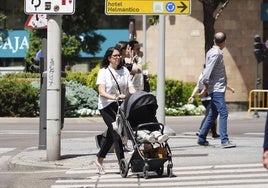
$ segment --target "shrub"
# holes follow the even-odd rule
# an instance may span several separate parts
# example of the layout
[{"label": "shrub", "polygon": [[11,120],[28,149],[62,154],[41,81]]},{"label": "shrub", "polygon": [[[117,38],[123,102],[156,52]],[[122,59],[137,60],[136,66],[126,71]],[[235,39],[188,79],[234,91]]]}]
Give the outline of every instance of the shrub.
[{"label": "shrub", "polygon": [[96,85],[97,75],[100,68],[100,64],[97,64],[95,68],[91,70],[90,74],[88,75],[86,85],[91,88],[95,89],[97,91]]},{"label": "shrub", "polygon": [[199,105],[197,108],[195,105],[191,104],[186,104],[181,107],[175,108],[165,108],[165,111],[166,115],[172,116],[176,116],[191,115],[200,115],[204,114],[206,110],[204,106],[203,105]]},{"label": "shrub", "polygon": [[[183,93],[182,91],[181,100],[182,104],[186,104],[188,103],[188,99],[191,95],[194,88],[195,88],[196,84],[195,82],[183,82],[182,89]],[[200,105],[201,103],[200,99],[197,97],[195,97],[195,99],[193,103],[196,106]]]},{"label": "shrub", "polygon": [[87,84],[87,78],[90,73],[88,72],[70,72],[68,71],[66,75],[66,76],[65,80],[68,81],[75,81],[80,84],[85,85]]},{"label": "shrub", "polygon": [[25,72],[21,72],[19,73],[8,73],[2,76],[4,78],[11,78],[9,79],[14,78],[40,78],[40,73],[35,73]]},{"label": "shrub", "polygon": [[81,84],[76,82],[77,81],[65,81],[66,86],[65,107],[65,116],[68,117],[73,117],[83,115],[89,115],[91,116],[96,114],[97,108],[98,95],[96,91],[93,89]]},{"label": "shrub", "polygon": [[0,81],[0,107],[1,105],[0,112],[0,116],[25,117],[33,117],[37,115],[38,109],[37,99],[38,97],[38,90],[31,86],[30,82],[23,81],[16,79],[7,79],[1,78]]},{"label": "shrub", "polygon": [[[100,68],[100,63],[90,72],[67,72],[67,77],[62,79],[66,85],[65,108],[65,117],[89,116],[98,115],[97,105],[98,95],[96,85],[97,74]],[[39,94],[40,80],[36,78],[41,75],[37,73],[23,73],[13,74],[6,74],[2,79],[10,81],[2,81],[0,89],[6,92],[8,92],[1,87],[9,88],[13,96],[25,95],[24,100],[29,102],[24,106],[26,107],[32,105],[34,110],[26,110],[22,113],[21,111],[17,113],[15,110],[11,111],[13,115],[6,115],[8,110],[6,108],[0,111],[0,116],[3,116],[5,110],[5,116],[34,116],[38,115],[39,111]],[[191,94],[194,88],[196,83],[189,83],[170,79],[165,80],[165,99],[166,115],[199,115],[204,113],[204,108],[201,104],[199,97],[195,97],[194,107],[188,103],[188,98]],[[35,91],[35,99],[27,96],[28,94],[21,90],[16,84],[25,85],[24,87],[34,80],[31,87],[33,91],[27,89],[30,93]],[[157,75],[149,75],[150,79],[149,80],[151,91],[154,95],[156,93],[157,79]],[[3,101],[7,96],[2,93],[1,94],[0,106],[4,106]],[[16,83],[10,82],[16,78],[17,78]],[[17,108],[18,104],[13,104],[11,105]],[[27,112],[33,112],[29,115],[28,115]]]},{"label": "shrub", "polygon": [[157,77],[158,76],[149,74],[149,82],[151,91],[156,91],[157,87],[156,88],[157,84]]},{"label": "shrub", "polygon": [[165,103],[166,107],[171,108],[175,108],[181,106],[180,104],[182,103],[182,99],[181,97],[183,92],[182,87],[182,81],[172,80],[169,79],[165,81],[165,91],[166,101]]},{"label": "shrub", "polygon": [[[165,106],[167,109],[172,108],[176,108],[180,107],[184,104],[186,104],[188,103],[188,99],[191,95],[196,83],[192,82],[184,82],[177,80],[170,79],[166,79],[165,84]],[[152,93],[156,93],[157,85],[157,76],[155,75],[151,75],[148,77],[150,77],[149,81]],[[200,100],[199,98],[195,98],[195,100],[193,104],[197,106],[200,104]]]}]

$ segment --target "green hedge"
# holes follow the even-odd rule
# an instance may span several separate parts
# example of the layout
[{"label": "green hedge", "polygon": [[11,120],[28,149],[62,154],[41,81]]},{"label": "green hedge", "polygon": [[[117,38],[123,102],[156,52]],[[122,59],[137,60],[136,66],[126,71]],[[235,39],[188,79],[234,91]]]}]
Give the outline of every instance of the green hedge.
[{"label": "green hedge", "polygon": [[37,101],[38,97],[38,90],[37,90],[33,87],[32,87],[31,83],[24,80],[14,79],[2,79],[4,78],[0,79],[0,116],[23,117],[32,117],[37,116],[38,112],[38,105]]},{"label": "green hedge", "polygon": [[91,88],[81,84],[75,81],[69,80],[71,81],[65,81],[66,90],[65,101],[65,117],[89,116],[97,115],[96,114],[97,106],[98,94],[95,90]]},{"label": "green hedge", "polygon": [[[39,98],[39,80],[40,74],[21,73],[17,74],[10,74],[6,75],[1,78],[0,93],[0,104],[2,108],[0,110],[0,116],[15,116],[26,117],[37,116],[39,112],[39,108],[38,104]],[[65,117],[74,117],[84,115],[92,115],[97,114],[96,110],[97,106],[97,89],[95,84],[100,67],[98,64],[92,71],[83,73],[81,72],[67,72],[66,78],[62,78],[62,81],[66,83],[65,112]],[[188,98],[195,86],[195,83],[190,83],[177,80],[167,79],[165,82],[165,106],[168,115],[173,115],[183,114],[185,115],[192,113],[184,109],[184,105],[188,103]],[[157,85],[157,76],[153,75],[149,75],[149,81],[152,93],[156,93]],[[200,101],[197,97],[193,105],[198,106],[200,105]],[[31,84],[29,83],[35,79],[35,84]]]},{"label": "green hedge", "polygon": [[[190,97],[193,90],[196,84],[197,83],[191,82],[185,82],[177,80],[170,79],[166,79],[165,84],[165,104],[166,108],[177,108],[183,106],[183,105],[188,103],[188,98]],[[149,84],[150,82],[151,91],[154,93],[156,93],[157,87],[157,76],[155,75],[150,75]],[[201,102],[200,101],[197,97],[193,104],[196,106],[200,105]]]}]

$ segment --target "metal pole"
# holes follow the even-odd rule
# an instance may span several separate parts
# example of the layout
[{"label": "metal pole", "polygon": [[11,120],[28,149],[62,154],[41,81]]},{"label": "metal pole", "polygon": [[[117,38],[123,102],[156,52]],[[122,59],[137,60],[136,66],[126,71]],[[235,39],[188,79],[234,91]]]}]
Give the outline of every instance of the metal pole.
[{"label": "metal pole", "polygon": [[159,15],[159,28],[160,26],[159,33],[159,46],[158,59],[157,78],[157,100],[158,104],[157,117],[159,122],[164,124],[165,126],[165,15]]},{"label": "metal pole", "polygon": [[[44,62],[40,61],[40,71],[41,70],[42,70],[41,66],[44,66],[43,67],[43,71],[41,71],[40,80],[40,105],[39,130],[39,145],[38,149],[46,149],[46,108],[47,107],[46,102],[47,95],[46,94],[47,86],[46,88],[47,81],[45,73],[47,68],[47,38],[46,34],[44,35],[42,39],[42,54]],[[42,65],[41,63],[45,63]],[[45,32],[47,32],[46,30]]]},{"label": "metal pole", "polygon": [[129,41],[136,40],[137,36],[136,35],[136,29],[135,20],[133,16],[130,16],[129,19]]},{"label": "metal pole", "polygon": [[142,25],[143,31],[143,47],[142,45],[143,49],[143,60],[144,64],[146,64],[147,58],[146,47],[147,49],[146,40],[146,15],[142,15],[143,21],[143,27]]},{"label": "metal pole", "polygon": [[[257,60],[255,67],[255,88],[258,89],[258,62]],[[253,115],[254,118],[259,118],[260,117],[258,113],[258,110],[255,109]],[[258,101],[257,93],[255,93],[255,94],[254,98],[255,96],[254,103],[255,105]]]},{"label": "metal pole", "polygon": [[57,15],[49,15],[48,19],[47,38],[48,36],[47,47],[48,54],[47,57],[47,157],[48,161],[55,160],[60,160],[60,153],[61,127],[61,27],[62,23],[61,16]]}]

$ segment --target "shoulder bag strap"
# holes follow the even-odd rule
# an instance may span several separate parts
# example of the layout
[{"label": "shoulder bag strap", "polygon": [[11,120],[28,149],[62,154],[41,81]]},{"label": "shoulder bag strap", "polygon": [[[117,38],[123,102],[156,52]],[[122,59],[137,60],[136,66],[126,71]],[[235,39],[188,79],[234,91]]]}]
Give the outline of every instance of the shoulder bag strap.
[{"label": "shoulder bag strap", "polygon": [[108,69],[110,72],[117,85],[120,95],[121,93],[121,91],[118,83],[116,79],[110,69],[108,67]]}]

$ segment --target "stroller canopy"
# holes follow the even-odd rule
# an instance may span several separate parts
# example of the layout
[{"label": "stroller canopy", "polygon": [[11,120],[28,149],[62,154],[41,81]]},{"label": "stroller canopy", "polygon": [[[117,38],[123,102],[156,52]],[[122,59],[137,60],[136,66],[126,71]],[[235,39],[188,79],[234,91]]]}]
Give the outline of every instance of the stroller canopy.
[{"label": "stroller canopy", "polygon": [[129,95],[124,101],[121,106],[121,108],[124,113],[125,117],[134,127],[141,123],[152,122],[153,122],[157,121],[155,115],[156,115],[156,111],[158,107],[156,98],[153,94],[142,91],[138,91],[133,94]]}]

